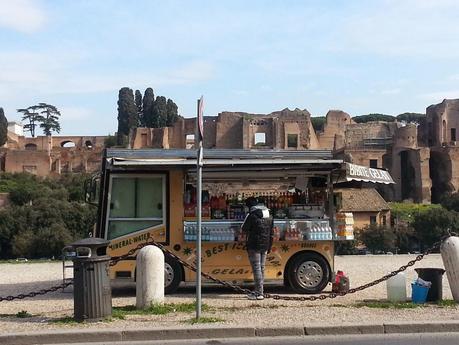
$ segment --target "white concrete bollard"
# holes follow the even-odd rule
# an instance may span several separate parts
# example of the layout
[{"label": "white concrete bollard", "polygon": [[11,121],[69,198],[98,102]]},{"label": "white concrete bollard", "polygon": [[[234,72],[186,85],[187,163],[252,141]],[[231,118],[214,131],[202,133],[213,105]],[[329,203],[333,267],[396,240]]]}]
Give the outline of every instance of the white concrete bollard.
[{"label": "white concrete bollard", "polygon": [[459,303],[459,237],[452,236],[445,239],[441,245],[440,250],[444,266],[449,283],[452,294],[455,301]]},{"label": "white concrete bollard", "polygon": [[164,301],[164,255],[161,249],[155,246],[149,245],[142,248],[139,252],[136,259],[136,309],[144,309],[148,308],[153,304],[162,304]]}]

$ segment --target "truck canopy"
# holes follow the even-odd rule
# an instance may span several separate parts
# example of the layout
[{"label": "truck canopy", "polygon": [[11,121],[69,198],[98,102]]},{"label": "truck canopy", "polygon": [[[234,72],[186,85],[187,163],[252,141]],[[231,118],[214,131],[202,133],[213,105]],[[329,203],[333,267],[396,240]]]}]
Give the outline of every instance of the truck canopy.
[{"label": "truck canopy", "polygon": [[[341,159],[334,158],[331,150],[305,150],[301,151],[281,150],[252,150],[230,149],[210,149],[204,150],[203,165],[204,172],[211,173],[230,171],[234,173],[239,171],[239,177],[243,177],[244,172],[252,175],[258,171],[270,175],[274,174],[279,175],[287,171],[310,175],[332,175],[332,181],[336,183],[354,180],[358,181],[389,184],[395,183],[387,170],[371,168],[345,162]],[[143,169],[151,169],[155,170],[182,166],[192,173],[195,169],[197,163],[196,150],[174,149],[107,149],[105,157],[105,168],[112,171],[125,171]]]}]

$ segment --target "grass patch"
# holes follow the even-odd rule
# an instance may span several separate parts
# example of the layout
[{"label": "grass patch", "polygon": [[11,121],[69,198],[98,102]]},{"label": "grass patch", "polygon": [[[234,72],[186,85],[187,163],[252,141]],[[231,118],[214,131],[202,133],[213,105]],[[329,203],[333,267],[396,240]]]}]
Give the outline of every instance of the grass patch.
[{"label": "grass patch", "polygon": [[22,311],[17,312],[15,316],[18,318],[29,318],[33,316],[33,315],[27,312],[26,310],[22,310]]},{"label": "grass patch", "polygon": [[421,307],[424,305],[422,304],[418,304],[410,302],[400,302],[380,301],[374,301],[370,302],[362,302],[355,304],[355,307],[359,307],[357,308],[364,307],[372,308],[389,309],[412,309],[416,308]]},{"label": "grass patch", "polygon": [[[156,304],[146,309],[138,310],[133,305],[120,307],[114,307],[112,311],[112,318],[123,319],[128,315],[163,315],[171,313],[187,313],[194,312],[196,309],[195,301],[190,303],[180,303],[176,304],[172,303],[160,304]],[[201,309],[202,311],[206,311],[210,310],[209,306],[205,304],[202,304]]]},{"label": "grass patch", "polygon": [[441,300],[443,301],[438,301],[436,304],[440,307],[455,307],[459,304],[456,301],[452,300]]},{"label": "grass patch", "polygon": [[286,305],[268,305],[256,304],[253,304],[245,306],[240,306],[220,307],[212,307],[208,310],[213,311],[227,311],[232,312],[249,309],[276,309],[280,308],[287,307]]},{"label": "grass patch", "polygon": [[198,319],[194,318],[187,320],[184,322],[191,324],[195,324],[212,323],[223,322],[224,320],[220,318],[212,317],[202,317]]},{"label": "grass patch", "polygon": [[351,307],[351,306],[343,304],[331,304],[330,307],[345,308]]}]

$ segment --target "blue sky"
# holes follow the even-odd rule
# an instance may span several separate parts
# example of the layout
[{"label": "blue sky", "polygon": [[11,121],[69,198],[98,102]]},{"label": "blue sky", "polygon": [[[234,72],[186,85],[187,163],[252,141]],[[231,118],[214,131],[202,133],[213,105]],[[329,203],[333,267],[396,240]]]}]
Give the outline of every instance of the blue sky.
[{"label": "blue sky", "polygon": [[125,86],[143,91],[149,86],[158,94],[175,100],[183,117],[195,117],[197,99],[203,94],[205,99],[205,115],[216,115],[222,111],[241,111],[257,113],[268,113],[288,107],[306,109],[314,116],[325,115],[329,109],[342,109],[353,116],[375,112],[397,114],[408,111],[424,112],[426,107],[447,98],[459,98],[459,0],[307,1],[170,1],[0,0],[0,104],[10,121],[20,119],[15,110],[44,101],[56,105],[62,112],[62,135],[105,135],[116,130],[118,89]]}]

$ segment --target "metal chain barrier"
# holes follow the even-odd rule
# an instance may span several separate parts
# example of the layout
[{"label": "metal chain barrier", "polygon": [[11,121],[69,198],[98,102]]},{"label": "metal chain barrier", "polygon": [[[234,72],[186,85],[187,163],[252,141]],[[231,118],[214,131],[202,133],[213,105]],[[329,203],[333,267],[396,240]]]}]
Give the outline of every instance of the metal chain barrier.
[{"label": "metal chain barrier", "polygon": [[48,293],[56,291],[60,289],[63,289],[73,284],[73,281],[69,281],[46,289],[42,289],[38,291],[24,294],[20,294],[12,296],[0,297],[0,302],[5,301],[12,301],[17,299],[21,299],[34,297],[38,295],[44,295]]},{"label": "metal chain barrier", "polygon": [[[425,256],[430,254],[434,250],[439,248],[442,242],[447,236],[446,236],[412,260],[398,269],[378,279],[355,288],[352,288],[345,292],[334,292],[327,294],[322,294],[318,296],[286,296],[275,294],[264,294],[264,298],[272,298],[276,300],[297,301],[309,301],[324,300],[328,298],[334,298],[358,292],[381,283],[396,275],[401,272],[405,271],[409,267],[422,260]],[[176,260],[185,267],[196,273],[197,269],[195,266],[183,260],[173,253],[160,243],[155,242],[153,238],[149,237],[145,242],[130,250],[126,254],[116,257],[112,257],[109,265],[114,266],[120,261],[130,257],[142,248],[148,245],[152,245],[156,246]],[[0,302],[34,297],[38,295],[42,295],[62,289],[73,284],[73,280],[46,289],[42,289],[38,291],[25,294],[14,295],[3,297],[0,296]],[[232,289],[239,293],[248,294],[252,292],[251,290],[244,288],[232,283],[218,279],[204,272],[200,272],[203,277],[221,285]],[[455,232],[448,235],[457,236]]]},{"label": "metal chain barrier", "polygon": [[[297,301],[309,301],[324,300],[328,298],[334,298],[358,292],[381,283],[396,275],[401,272],[405,271],[408,267],[412,266],[417,262],[421,261],[425,256],[430,254],[434,250],[439,248],[443,240],[449,236],[458,236],[454,233],[450,233],[449,235],[444,237],[439,241],[435,243],[421,254],[398,269],[378,279],[355,288],[350,289],[345,292],[334,292],[326,294],[322,294],[317,296],[286,296],[275,294],[270,294],[266,293],[262,296],[266,298],[272,298],[276,300]],[[161,249],[161,250],[175,259],[185,267],[196,273],[197,268],[193,265],[183,260],[161,244],[154,241],[150,236],[145,243],[140,244],[135,248],[131,250],[125,255],[113,258],[111,265],[114,265],[121,260],[125,259],[139,249],[147,245],[154,245]],[[200,272],[202,276],[212,281],[224,286],[232,289],[239,293],[249,294],[253,291],[243,288],[235,284],[218,279],[204,272]]]}]

